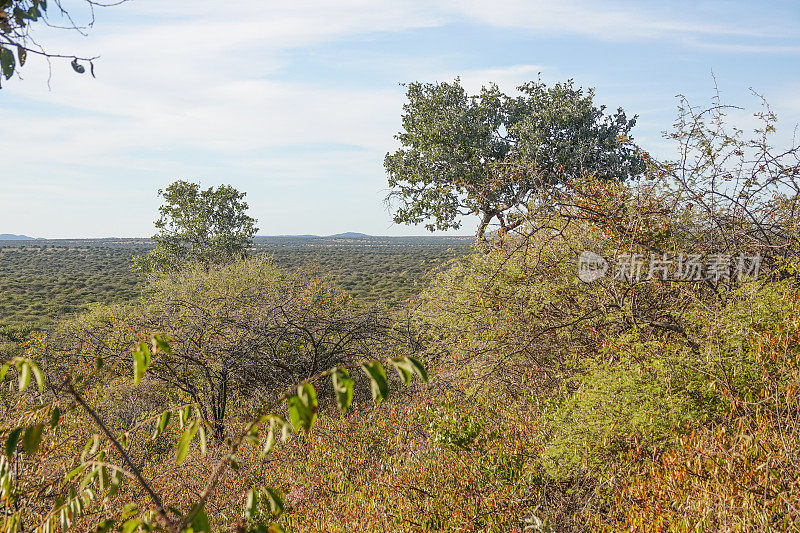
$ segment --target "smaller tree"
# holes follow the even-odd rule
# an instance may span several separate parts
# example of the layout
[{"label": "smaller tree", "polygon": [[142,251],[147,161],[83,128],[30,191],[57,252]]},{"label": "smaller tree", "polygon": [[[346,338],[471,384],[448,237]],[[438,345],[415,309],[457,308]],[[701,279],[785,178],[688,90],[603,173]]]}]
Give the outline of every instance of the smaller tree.
[{"label": "smaller tree", "polygon": [[156,329],[174,339],[171,351],[153,363],[150,372],[153,378],[182,393],[198,407],[211,424],[217,441],[224,441],[231,407],[270,397],[290,384],[302,381],[327,368],[374,357],[415,353],[419,348],[416,336],[379,309],[362,309],[345,294],[311,270],[299,269],[289,272],[278,270],[269,257],[260,256],[210,269],[192,265],[173,273],[150,275],[141,303],[117,307],[98,307],[74,321],[65,321],[49,333],[43,351],[47,371],[56,375],[69,372],[76,362],[75,355],[80,352],[85,364],[91,364],[95,357],[103,357],[109,367],[115,362],[124,366],[129,362],[128,347]]},{"label": "smaller tree", "polygon": [[194,262],[207,265],[227,262],[244,257],[254,235],[258,230],[255,219],[247,215],[248,204],[242,200],[247,195],[227,184],[201,190],[200,184],[179,180],[157,193],[167,202],[159,208],[160,218],[154,223],[160,231],[152,237],[156,247],[146,255],[137,257],[134,261],[136,270],[145,273],[155,271],[173,271],[183,263]]}]

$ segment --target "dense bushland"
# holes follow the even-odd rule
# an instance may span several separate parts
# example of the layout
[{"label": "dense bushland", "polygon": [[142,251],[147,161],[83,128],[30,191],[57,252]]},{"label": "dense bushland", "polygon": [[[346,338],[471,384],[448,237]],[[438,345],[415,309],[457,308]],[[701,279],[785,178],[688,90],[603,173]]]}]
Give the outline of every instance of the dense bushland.
[{"label": "dense bushland", "polygon": [[[686,530],[703,523],[706,530],[797,529],[797,417],[799,288],[795,279],[747,283],[723,294],[724,299],[692,296],[694,290],[704,295],[705,287],[680,287],[684,300],[664,288],[635,288],[623,296],[612,283],[595,286],[572,280],[577,266],[567,246],[574,236],[551,239],[534,253],[521,247],[512,254],[500,252],[474,256],[469,266],[459,265],[439,277],[423,298],[422,316],[442,316],[431,326],[444,353],[436,367],[448,370],[437,375],[460,393],[448,420],[458,420],[457,442],[487,441],[507,454],[516,454],[520,467],[509,486],[523,485],[530,502],[525,511],[550,520],[557,530],[582,530],[590,524],[614,530]],[[654,300],[671,321],[656,325],[632,315],[631,299],[637,307]],[[476,424],[470,417],[476,412],[491,418],[491,423]],[[670,295],[676,304],[666,309]],[[509,513],[507,527],[515,524]]]},{"label": "dense bushland", "polygon": [[128,300],[136,297],[139,293],[140,279],[130,268],[133,256],[141,252],[141,247],[104,241],[62,242],[48,241],[48,245],[36,241],[19,241],[12,243],[7,242],[0,244],[0,328],[11,330],[23,328],[28,324],[38,328],[50,325],[58,319],[85,310],[92,303],[109,303]]},{"label": "dense bushland", "polygon": [[[32,530],[40,522],[73,529],[236,531],[423,531],[800,531],[799,479],[800,293],[797,215],[798,149],[776,152],[768,142],[775,120],[767,108],[756,116],[764,122],[753,139],[725,127],[724,106],[703,111],[684,105],[672,136],[680,156],[673,162],[656,161],[641,152],[644,175],[624,184],[580,174],[532,194],[520,216],[525,222],[475,245],[473,252],[429,273],[426,289],[403,308],[368,307],[313,270],[284,270],[262,257],[218,265],[191,265],[149,278],[140,298],[127,304],[98,306],[43,333],[33,332],[8,352],[12,362],[3,372],[5,458],[0,463],[6,531]],[[579,279],[586,251],[606,275]],[[385,372],[395,366],[398,380],[409,385],[413,376],[431,380],[398,389]]]},{"label": "dense bushland", "polygon": [[[74,240],[20,241],[0,243],[0,336],[5,329],[11,332],[32,326],[40,329],[72,314],[85,311],[93,304],[121,303],[135,299],[143,288],[143,279],[131,269],[133,257],[150,252],[152,246],[142,239],[98,239],[94,240]],[[277,265],[287,270],[309,267],[319,267],[340,287],[364,303],[397,306],[418,294],[423,287],[425,274],[443,262],[468,252],[472,239],[455,237],[427,237],[392,238],[370,237],[351,239],[316,237],[255,237],[251,253],[271,256]]]},{"label": "dense bushland", "polygon": [[[443,377],[469,399],[469,407],[527,429],[529,436],[493,439],[498,447],[521,451],[522,468],[513,483],[526,485],[530,512],[546,518],[558,530],[608,529],[613,530],[795,530],[799,527],[797,471],[798,411],[797,333],[798,317],[797,148],[775,154],[767,141],[775,120],[768,109],[756,116],[764,121],[754,140],[743,140],[741,131],[725,132],[722,107],[704,113],[684,106],[675,135],[682,156],[678,163],[648,162],[647,178],[622,185],[590,179],[572,180],[531,202],[524,230],[497,236],[495,244],[437,276],[423,296],[418,319],[439,351]],[[616,265],[604,277],[587,284],[577,278],[580,253],[587,250],[606,257],[668,262],[672,270],[624,271]],[[700,266],[693,277],[679,277],[693,259]],[[760,273],[748,267],[747,258],[759,257]]]},{"label": "dense bushland", "polygon": [[[354,398],[363,402],[365,389],[371,389],[373,400],[382,401],[392,389],[381,362],[397,369],[399,378],[407,384],[415,374],[427,380],[425,369],[412,355],[418,350],[418,340],[409,330],[378,309],[361,310],[348,295],[301,271],[290,273],[276,269],[267,257],[255,257],[216,268],[198,264],[151,277],[139,302],[99,307],[44,334],[32,333],[1,373],[17,375],[19,392],[7,396],[7,419],[12,425],[6,439],[6,454],[0,461],[0,485],[6,506],[5,528],[12,531],[35,527],[44,530],[122,527],[126,531],[149,529],[210,531],[209,514],[217,525],[238,524],[247,530],[262,531],[284,508],[279,492],[264,486],[265,479],[249,476],[250,485],[241,485],[242,475],[225,473],[264,463],[278,440],[287,440],[293,432],[308,434],[318,419],[318,398],[346,412]],[[347,368],[360,368],[364,376],[351,378]],[[246,507],[240,500],[252,486]],[[161,332],[146,342],[153,329]],[[330,375],[330,385],[318,381]],[[236,485],[219,491],[218,486]]]},{"label": "dense bushland", "polygon": [[275,268],[269,258],[260,256],[210,269],[200,264],[188,266],[178,272],[155,275],[150,278],[139,302],[114,306],[100,306],[72,321],[64,321],[50,332],[45,343],[39,348],[46,362],[45,370],[52,374],[67,372],[75,365],[92,365],[102,359],[103,366],[122,365],[121,375],[127,372],[131,346],[155,330],[173,339],[171,352],[153,360],[148,375],[163,387],[165,395],[173,392],[198,405],[205,419],[212,423],[216,439],[223,440],[229,404],[240,412],[252,400],[257,404],[290,384],[300,382],[324,370],[360,360],[412,352],[415,341],[413,334],[403,331],[378,309],[364,310],[357,308],[348,294],[325,283],[318,275],[300,269],[290,273]]}]

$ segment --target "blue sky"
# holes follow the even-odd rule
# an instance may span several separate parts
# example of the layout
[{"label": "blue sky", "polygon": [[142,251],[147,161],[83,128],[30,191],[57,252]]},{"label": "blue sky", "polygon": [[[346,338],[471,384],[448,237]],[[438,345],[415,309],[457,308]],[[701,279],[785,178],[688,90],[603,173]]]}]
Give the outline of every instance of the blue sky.
[{"label": "blue sky", "polygon": [[[226,182],[245,192],[261,234],[326,234],[353,231],[382,235],[426,234],[424,228],[393,224],[383,200],[388,191],[382,164],[384,153],[395,149],[404,95],[402,81],[449,81],[458,76],[471,92],[492,81],[507,91],[540,75],[548,83],[574,78],[578,85],[596,88],[596,102],[640,116],[633,136],[640,145],[663,158],[672,155],[672,147],[660,137],[675,119],[676,94],[684,94],[696,105],[706,104],[714,93],[714,76],[725,102],[748,108],[732,116],[745,130],[753,125],[747,113],[758,110],[758,101],[748,93],[751,86],[766,97],[781,119],[776,144],[789,143],[800,115],[800,1],[587,2],[581,1],[436,1],[382,2],[377,0],[280,2],[243,0],[229,5],[206,1],[131,0],[121,6],[100,10],[88,36],[53,30],[38,33],[38,40],[50,51],[102,56],[96,63],[97,79],[74,74],[66,61],[53,63],[49,89],[47,63],[30,58],[20,78],[4,82],[0,97],[0,133],[3,164],[0,168],[0,232],[52,238],[151,236],[159,202],[156,191],[176,179],[200,180],[206,187]],[[80,1],[71,0],[75,16],[86,17]],[[473,232],[472,221],[466,221],[462,234]]]}]

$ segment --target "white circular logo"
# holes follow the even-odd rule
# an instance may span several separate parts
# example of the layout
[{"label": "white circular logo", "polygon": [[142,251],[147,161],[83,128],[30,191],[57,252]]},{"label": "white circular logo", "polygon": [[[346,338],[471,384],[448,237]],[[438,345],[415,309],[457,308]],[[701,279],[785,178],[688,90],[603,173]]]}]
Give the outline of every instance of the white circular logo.
[{"label": "white circular logo", "polygon": [[580,280],[585,282],[590,283],[605,276],[609,266],[607,261],[600,255],[590,251],[583,251],[578,258],[578,270],[577,275]]}]

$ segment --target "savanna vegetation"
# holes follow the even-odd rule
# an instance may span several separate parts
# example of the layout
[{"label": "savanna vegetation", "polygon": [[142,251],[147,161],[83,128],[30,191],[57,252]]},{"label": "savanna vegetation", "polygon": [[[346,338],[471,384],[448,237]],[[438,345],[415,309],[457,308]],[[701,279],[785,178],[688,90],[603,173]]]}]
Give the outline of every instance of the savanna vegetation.
[{"label": "savanna vegetation", "polygon": [[[92,305],[129,301],[140,295],[144,279],[131,268],[134,258],[148,254],[154,248],[150,242],[140,239],[42,240],[31,241],[0,241],[0,328],[7,330],[29,330],[49,326],[59,319],[87,309]],[[360,301],[372,304],[382,302],[389,306],[396,306],[418,294],[424,286],[428,273],[452,258],[468,254],[472,241],[469,237],[372,237],[350,238],[315,237],[254,237],[249,253],[270,256],[279,267],[289,270],[304,267],[323,269],[331,281]]]},{"label": "savanna vegetation", "polygon": [[6,329],[40,327],[51,324],[57,319],[86,309],[90,304],[129,300],[139,294],[141,280],[131,269],[133,257],[141,253],[147,245],[143,240],[110,240],[45,241],[0,241],[0,326]]},{"label": "savanna vegetation", "polygon": [[[471,99],[455,86],[410,86],[408,114],[421,104],[441,108],[453,124],[400,133],[413,149],[386,156],[393,191],[408,202],[398,216],[413,222],[450,225],[461,200],[484,215],[471,251],[429,270],[419,290],[391,305],[355,296],[336,269],[335,254],[359,249],[351,273],[392,256],[389,249],[347,248],[321,253],[331,241],[320,240],[289,248],[291,256],[258,254],[258,239],[221,259],[200,254],[144,273],[134,297],[101,304],[4,344],[2,433],[6,453],[0,460],[0,493],[5,531],[593,531],[800,531],[800,392],[799,148],[773,148],[776,118],[765,104],[755,115],[761,125],[752,133],[730,127],[723,104],[700,110],[682,100],[674,129],[666,135],[677,151],[674,160],[658,160],[634,145],[623,111],[608,119],[569,83],[552,90],[533,83],[516,104],[528,113],[528,98],[559,98],[587,121],[505,117],[472,135],[487,113],[510,103],[491,89]],[[454,160],[441,137],[452,127],[465,126],[472,146],[496,146],[491,158]],[[436,258],[407,254],[414,278]],[[173,236],[194,225],[191,217],[168,229]],[[580,139],[580,150],[564,150],[563,139]],[[425,184],[439,167],[446,183]],[[591,278],[583,275],[586,253],[594,262]],[[454,166],[472,169],[468,181]],[[513,141],[491,139],[515,131]]]}]

